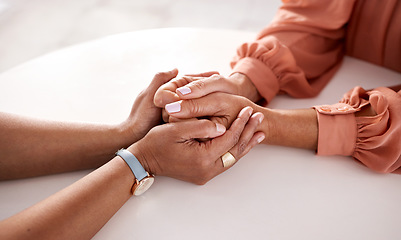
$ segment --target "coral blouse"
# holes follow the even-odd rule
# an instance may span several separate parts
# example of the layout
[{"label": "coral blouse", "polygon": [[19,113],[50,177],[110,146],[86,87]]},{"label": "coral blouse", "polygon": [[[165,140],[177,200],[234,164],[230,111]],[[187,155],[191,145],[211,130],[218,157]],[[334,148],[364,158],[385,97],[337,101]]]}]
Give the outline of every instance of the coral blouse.
[{"label": "coral blouse", "polygon": [[[397,71],[401,73],[401,0],[282,0],[282,4],[271,24],[260,32],[256,41],[243,44],[238,48],[237,55],[232,63],[233,71],[247,75],[257,88],[261,96],[269,102],[278,92],[284,92],[294,97],[312,97],[317,95],[337,71],[345,54]],[[317,153],[321,155],[337,154],[342,155],[351,155],[372,169],[381,172],[392,172],[401,167],[401,92],[395,92],[387,88],[378,88],[372,91],[366,91],[358,87],[344,95],[340,103],[329,106],[316,106],[319,126],[318,148]],[[356,117],[355,113],[368,104],[377,112],[376,117]]]}]

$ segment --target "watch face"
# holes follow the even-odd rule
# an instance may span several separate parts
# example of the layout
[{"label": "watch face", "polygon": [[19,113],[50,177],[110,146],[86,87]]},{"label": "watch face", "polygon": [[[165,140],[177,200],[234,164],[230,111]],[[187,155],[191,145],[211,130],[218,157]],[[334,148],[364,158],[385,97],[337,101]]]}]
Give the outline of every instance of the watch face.
[{"label": "watch face", "polygon": [[143,179],[142,179],[138,185],[136,187],[133,192],[136,196],[140,195],[147,191],[153,183],[154,182],[154,178],[152,177],[147,177]]}]

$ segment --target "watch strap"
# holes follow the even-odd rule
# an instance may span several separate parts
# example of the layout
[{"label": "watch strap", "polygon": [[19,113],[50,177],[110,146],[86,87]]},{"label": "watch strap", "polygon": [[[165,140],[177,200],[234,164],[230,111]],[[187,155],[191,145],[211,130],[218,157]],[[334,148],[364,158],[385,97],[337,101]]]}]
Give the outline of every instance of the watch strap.
[{"label": "watch strap", "polygon": [[136,157],[129,151],[125,149],[119,149],[121,150],[117,151],[116,155],[121,157],[127,164],[130,168],[134,175],[137,180],[140,181],[144,178],[148,176],[148,174],[142,166]]}]

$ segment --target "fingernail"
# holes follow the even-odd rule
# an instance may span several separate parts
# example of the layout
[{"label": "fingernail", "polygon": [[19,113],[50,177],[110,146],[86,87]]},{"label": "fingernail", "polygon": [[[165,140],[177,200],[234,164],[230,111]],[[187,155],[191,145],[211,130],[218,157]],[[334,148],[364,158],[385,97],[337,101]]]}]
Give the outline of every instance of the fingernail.
[{"label": "fingernail", "polygon": [[257,139],[257,142],[260,143],[265,139],[265,136],[263,135],[261,136]]},{"label": "fingernail", "polygon": [[191,93],[191,89],[189,87],[183,86],[185,87],[181,87],[176,90],[179,91],[182,95],[186,95],[190,93]]},{"label": "fingernail", "polygon": [[180,112],[181,108],[181,101],[177,101],[179,102],[176,102],[168,104],[165,105],[165,110],[169,113],[173,113]]},{"label": "fingernail", "polygon": [[[238,117],[240,117],[248,111],[248,115],[249,117],[252,113],[253,109],[250,107],[246,107],[242,109],[238,115]],[[249,110],[250,109],[252,110]]]},{"label": "fingernail", "polygon": [[258,120],[259,124],[261,124],[264,118],[264,115],[262,113],[258,112],[257,115],[258,113]]},{"label": "fingernail", "polygon": [[225,126],[221,125],[223,124],[216,123],[216,126],[217,132],[222,133],[224,133],[226,130]]}]

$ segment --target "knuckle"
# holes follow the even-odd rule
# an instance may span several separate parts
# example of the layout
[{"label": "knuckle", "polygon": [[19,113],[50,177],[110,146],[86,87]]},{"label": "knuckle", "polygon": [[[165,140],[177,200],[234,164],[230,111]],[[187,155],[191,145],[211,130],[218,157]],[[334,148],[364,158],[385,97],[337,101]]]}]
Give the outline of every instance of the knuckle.
[{"label": "knuckle", "polygon": [[200,185],[204,185],[208,182],[207,181],[206,179],[199,179],[201,178],[197,179],[193,182],[196,184],[202,186]]},{"label": "knuckle", "polygon": [[238,143],[241,135],[241,133],[237,131],[233,133],[233,139],[234,143]]},{"label": "knuckle", "polygon": [[167,73],[165,72],[158,72],[156,73],[154,78],[163,78],[167,76]]},{"label": "knuckle", "polygon": [[148,94],[148,93],[147,89],[142,89],[144,90],[141,90],[137,97],[137,98],[141,99],[147,96]]},{"label": "knuckle", "polygon": [[194,81],[190,84],[197,89],[201,90],[205,88],[206,84],[204,80],[203,79],[199,79],[201,80]]},{"label": "knuckle", "polygon": [[201,108],[194,100],[190,99],[191,100],[186,100],[186,102],[188,106],[190,114],[197,116],[201,113]]},{"label": "knuckle", "polygon": [[240,141],[238,144],[238,150],[237,148],[238,154],[239,155],[240,155],[245,152],[245,150],[247,146],[247,142],[243,141]]},{"label": "knuckle", "polygon": [[216,74],[214,74],[209,78],[212,78],[214,80],[224,79],[221,75],[214,73]]}]

